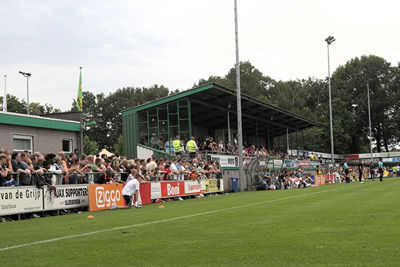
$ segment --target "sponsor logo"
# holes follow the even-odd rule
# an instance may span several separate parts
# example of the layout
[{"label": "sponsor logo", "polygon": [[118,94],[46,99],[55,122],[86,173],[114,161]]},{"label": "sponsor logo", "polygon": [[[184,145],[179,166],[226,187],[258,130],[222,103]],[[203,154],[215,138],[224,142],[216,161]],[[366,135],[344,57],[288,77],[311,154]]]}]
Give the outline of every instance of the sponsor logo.
[{"label": "sponsor logo", "polygon": [[114,189],[107,190],[106,191],[104,187],[96,187],[95,192],[96,200],[96,204],[98,208],[102,208],[106,206],[111,206],[112,204],[117,202],[121,200],[121,194],[120,190],[112,190]]},{"label": "sponsor logo", "polygon": [[180,191],[179,184],[176,185],[178,186],[172,186],[171,184],[167,184],[167,194],[168,196],[175,195],[179,195]]}]

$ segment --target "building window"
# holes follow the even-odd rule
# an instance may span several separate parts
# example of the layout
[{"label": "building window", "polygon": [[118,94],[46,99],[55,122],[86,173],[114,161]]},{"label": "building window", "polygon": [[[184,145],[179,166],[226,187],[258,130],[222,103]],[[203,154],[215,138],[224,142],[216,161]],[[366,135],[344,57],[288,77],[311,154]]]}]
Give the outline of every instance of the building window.
[{"label": "building window", "polygon": [[28,151],[28,152],[32,153],[33,150],[32,145],[32,136],[26,136],[18,135],[14,135],[13,138],[13,151],[18,152]]},{"label": "building window", "polygon": [[62,151],[64,152],[71,153],[72,151],[72,140],[70,139],[63,139],[62,142]]}]

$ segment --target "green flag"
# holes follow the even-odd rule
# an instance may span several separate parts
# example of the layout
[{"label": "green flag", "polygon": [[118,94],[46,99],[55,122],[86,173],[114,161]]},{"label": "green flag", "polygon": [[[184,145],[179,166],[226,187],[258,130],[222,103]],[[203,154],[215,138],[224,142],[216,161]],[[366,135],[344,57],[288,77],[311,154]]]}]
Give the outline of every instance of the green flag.
[{"label": "green flag", "polygon": [[82,67],[80,67],[80,74],[78,90],[78,94],[76,104],[76,106],[80,112],[81,111],[83,110],[82,95]]}]

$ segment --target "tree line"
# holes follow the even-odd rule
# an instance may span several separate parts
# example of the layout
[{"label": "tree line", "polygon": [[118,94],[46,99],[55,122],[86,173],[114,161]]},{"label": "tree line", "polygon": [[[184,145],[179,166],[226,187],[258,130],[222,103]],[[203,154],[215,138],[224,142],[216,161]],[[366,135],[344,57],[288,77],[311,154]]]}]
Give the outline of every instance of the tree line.
[{"label": "tree line", "polygon": [[[367,95],[367,84],[369,85],[372,127],[374,150],[378,152],[393,150],[400,141],[399,125],[400,121],[399,105],[400,95],[400,65],[394,66],[381,57],[372,55],[353,58],[335,70],[331,76],[332,96],[333,125],[335,152],[340,154],[369,152],[369,133]],[[303,131],[304,149],[313,151],[330,152],[329,100],[328,93],[328,79],[310,78],[285,81],[276,80],[264,74],[249,62],[245,61],[240,63],[241,87],[242,93],[308,118],[316,122],[317,126]],[[178,92],[161,85],[154,85],[150,87],[125,87],[107,95],[101,93],[96,95],[89,91],[83,91],[83,124],[93,121],[97,124],[84,128],[85,141],[85,151],[89,153],[104,148],[122,153],[122,111]],[[192,85],[196,87],[213,82],[232,89],[236,89],[236,72],[234,67],[229,70],[225,76],[213,76],[203,78]],[[26,102],[8,94],[8,112],[26,113]],[[48,104],[30,103],[31,114],[41,114],[61,111]],[[76,101],[73,100],[71,111],[76,111]]]}]

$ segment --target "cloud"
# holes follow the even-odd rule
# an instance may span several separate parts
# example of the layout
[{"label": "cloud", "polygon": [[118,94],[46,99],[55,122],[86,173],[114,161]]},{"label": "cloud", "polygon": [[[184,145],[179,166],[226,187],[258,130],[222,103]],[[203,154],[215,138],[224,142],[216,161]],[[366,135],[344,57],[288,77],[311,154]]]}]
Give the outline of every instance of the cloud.
[{"label": "cloud", "polygon": [[[26,80],[18,74],[19,70],[31,72],[31,102],[50,103],[65,110],[71,107],[72,99],[76,97],[79,77],[79,66],[83,66],[83,89],[98,93],[108,93],[125,86],[150,86],[155,83],[164,85],[172,89],[187,89],[201,78],[206,78],[210,75],[225,75],[235,62],[233,1],[228,0],[214,1],[155,0],[141,1],[22,1],[4,1],[0,10],[0,72],[8,75],[8,92],[26,99]],[[400,5],[393,1],[381,1],[379,5],[372,1],[337,1],[328,5],[321,0],[273,2],[254,0],[250,1],[238,1],[240,60],[249,60],[265,74],[275,79],[291,79],[313,77],[322,78],[327,75],[326,44],[324,40],[327,35],[334,35],[337,40],[331,47],[332,70],[354,57],[366,54],[376,54],[396,64],[400,59],[398,52],[400,37],[392,32],[399,26],[396,13]]]}]

